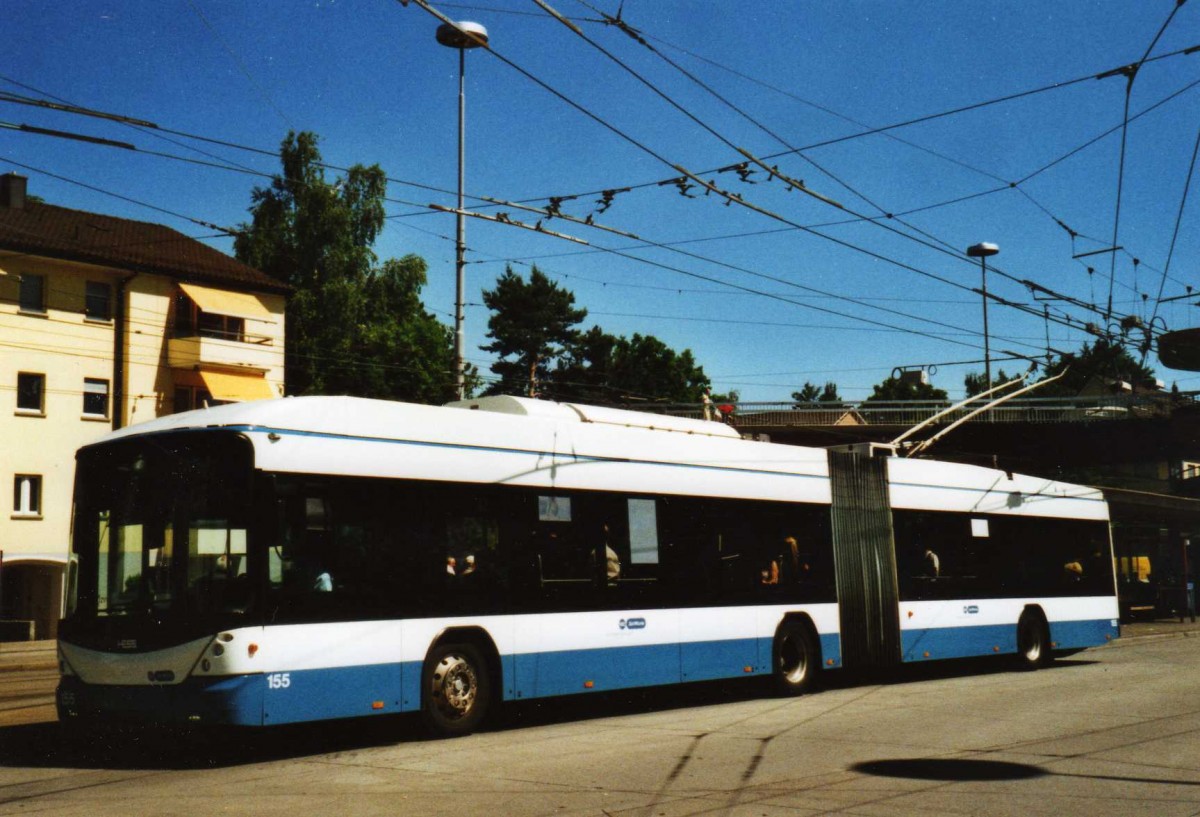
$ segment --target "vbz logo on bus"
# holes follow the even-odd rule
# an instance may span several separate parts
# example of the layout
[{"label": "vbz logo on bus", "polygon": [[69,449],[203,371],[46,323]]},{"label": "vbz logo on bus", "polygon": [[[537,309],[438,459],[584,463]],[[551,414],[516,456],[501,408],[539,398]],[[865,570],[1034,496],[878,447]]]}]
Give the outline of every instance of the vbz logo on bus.
[{"label": "vbz logo on bus", "polygon": [[644,629],[646,626],[646,620],[643,618],[632,618],[628,619],[621,619],[619,622],[619,628],[632,630],[639,629]]}]

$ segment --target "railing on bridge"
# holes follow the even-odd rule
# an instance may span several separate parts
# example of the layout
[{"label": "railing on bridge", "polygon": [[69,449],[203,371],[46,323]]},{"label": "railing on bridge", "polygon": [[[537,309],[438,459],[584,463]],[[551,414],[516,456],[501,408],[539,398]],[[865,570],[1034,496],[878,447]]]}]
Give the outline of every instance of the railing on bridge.
[{"label": "railing on bridge", "polygon": [[[732,408],[731,417],[733,424],[743,429],[818,426],[884,425],[907,428],[924,421],[951,405],[951,401],[841,401],[825,403],[768,402],[740,402],[720,409]],[[1087,423],[1105,421],[1165,418],[1178,408],[1197,404],[1196,394],[1151,394],[1062,398],[1054,397],[1012,399],[972,419],[970,423]],[[705,419],[706,407],[701,404],[634,404],[623,407],[675,416]],[[971,403],[939,419],[939,424],[954,422],[979,407],[979,403]],[[708,419],[720,420],[724,414],[715,406],[708,406]]]}]

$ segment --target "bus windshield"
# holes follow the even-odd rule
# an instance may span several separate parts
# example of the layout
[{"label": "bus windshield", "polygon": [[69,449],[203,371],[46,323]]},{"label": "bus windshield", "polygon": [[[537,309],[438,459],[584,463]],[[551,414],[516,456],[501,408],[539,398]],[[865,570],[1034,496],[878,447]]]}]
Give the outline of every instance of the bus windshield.
[{"label": "bus windshield", "polygon": [[248,543],[252,451],[247,441],[235,435],[209,433],[150,437],[83,450],[78,457],[73,545],[80,566],[76,620],[134,617],[177,623],[218,615],[238,617],[252,610],[254,598]]}]

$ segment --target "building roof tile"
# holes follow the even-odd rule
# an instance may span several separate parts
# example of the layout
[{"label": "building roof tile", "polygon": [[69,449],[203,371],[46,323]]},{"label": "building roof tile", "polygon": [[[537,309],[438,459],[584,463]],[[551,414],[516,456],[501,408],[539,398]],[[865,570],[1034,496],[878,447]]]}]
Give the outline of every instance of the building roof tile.
[{"label": "building roof tile", "polygon": [[289,286],[221,252],[166,226],[71,209],[35,201],[27,200],[22,208],[0,207],[0,250],[62,259],[163,275],[182,280],[208,283],[235,289],[284,294],[292,291]]}]

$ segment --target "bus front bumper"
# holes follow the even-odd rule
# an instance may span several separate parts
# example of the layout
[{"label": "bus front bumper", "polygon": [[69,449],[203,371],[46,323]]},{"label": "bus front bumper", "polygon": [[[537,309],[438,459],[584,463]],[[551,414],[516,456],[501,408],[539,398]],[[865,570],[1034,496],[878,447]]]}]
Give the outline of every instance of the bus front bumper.
[{"label": "bus front bumper", "polygon": [[197,725],[201,724],[259,726],[263,723],[263,682],[259,675],[222,678],[188,679],[178,684],[142,685],[135,686],[86,684],[75,677],[62,677],[56,692],[56,703],[59,720],[63,722],[91,722],[148,725]]}]

